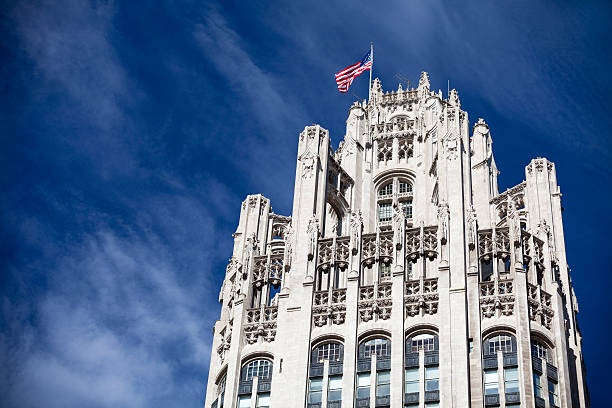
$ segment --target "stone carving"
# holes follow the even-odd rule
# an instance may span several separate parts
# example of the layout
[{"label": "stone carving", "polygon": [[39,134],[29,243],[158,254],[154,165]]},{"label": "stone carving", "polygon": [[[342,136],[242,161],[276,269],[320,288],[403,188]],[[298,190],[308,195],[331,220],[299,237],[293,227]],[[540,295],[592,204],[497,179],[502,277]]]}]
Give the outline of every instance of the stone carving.
[{"label": "stone carving", "polygon": [[308,259],[311,260],[313,259],[315,252],[317,248],[317,243],[320,233],[319,227],[319,223],[317,218],[310,218],[307,228],[308,242],[309,243],[308,248]]},{"label": "stone carving", "polygon": [[361,212],[362,211],[352,212],[350,219],[350,246],[352,254],[355,255],[358,253],[360,242],[361,244],[361,236],[363,225],[363,220]]},{"label": "stone carving", "polygon": [[393,230],[393,240],[395,244],[397,250],[401,249],[403,244],[404,232],[406,221],[405,215],[398,201],[394,201],[393,206],[393,216],[392,220]]},{"label": "stone carving", "polygon": [[504,316],[509,316],[513,314],[514,310],[514,303],[513,280],[496,280],[491,282],[484,282],[480,284],[480,293],[481,315],[483,319],[494,317],[497,312],[497,317]]},{"label": "stone carving", "polygon": [[392,283],[382,283],[375,286],[364,286],[360,288],[358,305],[360,320],[362,322],[367,322],[371,320],[385,320],[390,319],[392,307],[392,301],[391,297],[392,291]]},{"label": "stone carving", "polygon": [[330,291],[323,291],[315,292],[313,299],[313,324],[317,327],[322,327],[328,324],[332,324],[339,325],[344,323],[346,315],[346,289],[333,289]]},{"label": "stone carving", "polygon": [[436,277],[431,279],[415,280],[408,280],[405,285],[405,311],[406,317],[422,316],[426,314],[432,315],[437,313],[439,297],[438,292],[438,281]]},{"label": "stone carving", "polygon": [[438,226],[439,224],[438,233],[440,241],[444,246],[447,243],[449,231],[448,230],[450,211],[447,203],[443,201],[438,206]]},{"label": "stone carving", "polygon": [[302,168],[302,175],[301,175],[303,179],[310,179],[313,175],[315,168],[316,162],[316,158],[309,152],[310,153],[301,158]]},{"label": "stone carving", "polygon": [[552,326],[552,319],[554,315],[554,312],[552,308],[552,296],[546,292],[542,290],[540,286],[529,284],[527,288],[528,295],[529,315],[531,320],[538,322],[543,326],[550,330]]},{"label": "stone carving", "polygon": [[245,338],[248,344],[255,344],[260,339],[266,342],[270,342],[274,340],[276,335],[277,320],[278,314],[278,308],[274,306],[252,309],[248,310],[247,313],[246,323],[244,327]]},{"label": "stone carving", "polygon": [[468,228],[468,246],[470,250],[476,249],[475,248],[477,232],[477,218],[476,211],[472,205],[468,210],[467,220]]},{"label": "stone carving", "polygon": [[220,337],[220,343],[217,348],[217,352],[221,361],[223,362],[225,358],[226,352],[230,349],[231,345],[232,331],[232,321],[230,321],[226,327],[221,330],[219,335]]}]

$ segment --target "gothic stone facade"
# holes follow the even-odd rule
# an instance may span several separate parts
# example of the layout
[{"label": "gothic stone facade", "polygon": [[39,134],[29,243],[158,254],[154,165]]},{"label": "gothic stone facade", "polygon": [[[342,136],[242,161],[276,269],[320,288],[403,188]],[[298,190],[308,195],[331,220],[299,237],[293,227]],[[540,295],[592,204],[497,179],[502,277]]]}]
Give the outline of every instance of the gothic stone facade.
[{"label": "gothic stone facade", "polygon": [[243,202],[233,250],[219,298],[223,308],[215,327],[205,407],[342,408],[367,407],[588,407],[579,329],[576,320],[578,309],[566,261],[560,192],[554,164],[543,158],[533,159],[526,167],[524,181],[500,194],[489,126],[481,118],[471,127],[454,89],[445,100],[440,91],[432,92],[427,74],[422,74],[417,88],[383,93],[379,79],[374,81],[370,102],[356,103],[349,110],[344,139],[333,152],[328,131],[317,125],[307,126],[299,136],[292,216],[275,215],[267,198],[252,194]]}]

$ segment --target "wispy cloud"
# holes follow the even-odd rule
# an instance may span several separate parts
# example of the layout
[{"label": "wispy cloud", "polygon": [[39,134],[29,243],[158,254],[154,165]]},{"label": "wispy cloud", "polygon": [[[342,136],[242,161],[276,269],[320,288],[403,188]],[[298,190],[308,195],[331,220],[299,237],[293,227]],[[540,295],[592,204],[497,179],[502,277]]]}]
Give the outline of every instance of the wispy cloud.
[{"label": "wispy cloud", "polygon": [[[215,223],[208,210],[193,201],[178,198],[172,210],[175,218],[172,222],[161,221],[167,211],[159,209],[159,200],[146,210],[164,230],[162,236],[146,229],[146,220],[140,232],[127,228],[120,234],[105,227],[84,236],[71,246],[63,249],[64,255],[55,267],[47,271],[49,281],[46,295],[32,305],[35,324],[22,323],[20,343],[12,348],[12,370],[2,390],[4,406],[37,407],[43,405],[54,407],[113,406],[147,407],[154,406],[188,406],[202,397],[210,350],[210,324],[217,318],[216,289],[212,267],[217,250]],[[179,240],[194,235],[199,235],[199,242],[192,242],[178,254],[170,253]],[[6,312],[17,312],[4,298]],[[7,345],[11,342],[2,336],[2,344]],[[194,264],[202,265],[199,270],[192,269]]]}]

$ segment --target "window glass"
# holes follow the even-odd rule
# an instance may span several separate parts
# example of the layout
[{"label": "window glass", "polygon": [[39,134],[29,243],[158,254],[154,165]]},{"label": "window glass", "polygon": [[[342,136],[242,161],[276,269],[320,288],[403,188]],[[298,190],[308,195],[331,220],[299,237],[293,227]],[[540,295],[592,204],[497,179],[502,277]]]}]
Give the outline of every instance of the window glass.
[{"label": "window glass", "polygon": [[484,370],[484,377],[485,395],[499,394],[498,387],[498,375],[497,370]]},{"label": "window glass", "polygon": [[515,367],[511,368],[505,368],[504,371],[505,388],[505,392],[519,392],[519,387],[518,368]]},{"label": "window glass", "polygon": [[425,391],[435,391],[439,390],[439,370],[438,366],[425,367]]},{"label": "window glass", "polygon": [[322,394],[323,378],[313,378],[315,379],[310,379],[309,383],[309,387],[308,402],[311,403],[320,403],[322,400]]},{"label": "window glass", "polygon": [[393,192],[393,183],[388,183],[379,190],[379,196],[382,196],[380,197],[391,195]]},{"label": "window glass", "polygon": [[357,386],[358,384],[357,393],[357,398],[369,398],[370,394],[370,374],[368,373],[362,373],[357,375]]},{"label": "window glass", "polygon": [[377,397],[390,395],[390,371],[382,371],[377,373],[377,386],[376,395]]},{"label": "window glass", "polygon": [[412,185],[409,183],[402,181],[400,181],[399,184],[399,193],[405,193],[412,192]]},{"label": "window glass", "polygon": [[269,408],[270,406],[270,393],[262,393],[257,395],[257,403],[256,407],[259,408]]},{"label": "window glass", "polygon": [[534,392],[537,397],[543,398],[542,391],[541,378],[539,374],[534,372],[533,375],[534,388]]},{"label": "window glass", "polygon": [[423,334],[412,337],[411,345],[411,352],[417,352],[422,349],[426,351],[431,351],[435,350],[435,336],[430,334]]},{"label": "window glass", "polygon": [[375,338],[377,339],[372,339],[365,342],[364,347],[364,357],[369,358],[372,354],[376,354],[378,358],[379,357],[390,356],[390,340],[381,338]]},{"label": "window glass", "polygon": [[557,390],[557,384],[550,380],[548,380],[549,403],[552,406],[559,407],[559,400]]},{"label": "window glass", "polygon": [[391,221],[392,217],[392,204],[390,203],[380,203],[379,206],[379,221],[383,222],[387,221]]},{"label": "window glass", "polygon": [[391,277],[391,265],[389,264],[381,263],[380,268],[380,280],[383,281],[389,280]]},{"label": "window glass", "polygon": [[260,379],[271,379],[271,371],[272,365],[270,361],[261,359],[259,360],[255,360],[248,363],[247,370],[246,380],[252,380],[256,375]]},{"label": "window glass", "polygon": [[328,401],[341,401],[342,387],[342,376],[340,375],[338,376],[330,376],[328,379]]},{"label": "window glass", "polygon": [[515,351],[513,348],[512,340],[511,336],[507,335],[499,335],[492,337],[489,341],[489,354],[494,354],[498,351],[507,352],[511,352]]},{"label": "window glass", "polygon": [[412,201],[411,199],[409,200],[401,201],[400,204],[405,217],[409,219],[413,217],[412,205]]},{"label": "window glass", "polygon": [[428,408],[438,408],[440,407],[439,402],[429,402],[425,404],[425,407]]},{"label": "window glass", "polygon": [[405,370],[405,393],[419,393],[419,368],[409,368]]},{"label": "window glass", "polygon": [[317,347],[317,362],[322,364],[325,360],[334,361],[341,361],[341,344],[337,343],[327,343]]},{"label": "window glass", "polygon": [[239,396],[239,405],[238,403],[239,408],[250,408],[251,402],[251,396],[249,395],[242,395],[244,396]]},{"label": "window glass", "polygon": [[534,357],[543,359],[549,362],[552,362],[550,354],[548,349],[545,345],[540,342],[536,340],[532,340],[531,342],[531,346],[532,356]]}]

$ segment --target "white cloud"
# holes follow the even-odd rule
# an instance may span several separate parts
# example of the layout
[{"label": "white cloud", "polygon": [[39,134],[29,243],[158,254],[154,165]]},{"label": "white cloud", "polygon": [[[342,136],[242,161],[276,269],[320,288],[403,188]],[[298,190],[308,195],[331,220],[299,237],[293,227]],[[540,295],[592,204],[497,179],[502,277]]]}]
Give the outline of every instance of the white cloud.
[{"label": "white cloud", "polygon": [[[133,228],[125,228],[113,231],[102,226],[96,232],[85,235],[70,247],[60,249],[64,254],[56,267],[46,272],[49,280],[46,295],[33,305],[36,318],[34,325],[21,321],[22,338],[18,347],[12,350],[10,380],[3,386],[4,396],[0,398],[7,406],[22,407],[111,407],[192,406],[193,402],[202,400],[210,354],[211,325],[218,317],[218,290],[214,272],[211,267],[219,254],[230,255],[231,241],[221,249],[216,239],[217,231],[211,210],[193,200],[175,195],[173,202],[172,219],[164,220],[168,215],[166,197],[152,198]],[[151,231],[151,223],[160,228],[161,234]],[[0,345],[8,345],[7,338],[1,338]],[[13,309],[9,304],[2,312],[9,312]]]}]

